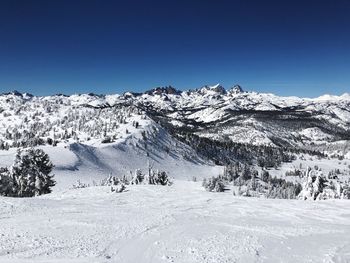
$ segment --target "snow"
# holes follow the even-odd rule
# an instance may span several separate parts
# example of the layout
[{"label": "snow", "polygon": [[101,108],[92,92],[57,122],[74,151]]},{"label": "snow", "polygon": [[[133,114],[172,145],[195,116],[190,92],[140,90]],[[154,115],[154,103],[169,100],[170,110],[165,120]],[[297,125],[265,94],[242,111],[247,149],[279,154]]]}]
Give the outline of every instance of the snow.
[{"label": "snow", "polygon": [[[114,143],[106,144],[102,144],[98,141],[90,141],[90,144],[74,143],[62,143],[55,147],[51,146],[40,146],[49,156],[54,166],[55,179],[58,185],[54,187],[54,191],[56,191],[70,188],[79,180],[84,183],[92,185],[95,182],[99,182],[110,175],[121,177],[124,175],[129,175],[137,169],[141,169],[146,172],[149,164],[155,169],[166,171],[171,177],[184,180],[189,180],[194,177],[201,179],[205,177],[216,176],[223,173],[223,167],[214,165],[209,161],[202,160],[190,147],[182,143],[174,141],[167,133],[160,131],[157,135],[155,142],[151,142],[147,149],[149,154],[148,156],[145,151],[136,145],[140,143],[137,130],[133,134]],[[12,148],[8,151],[0,151],[0,166],[10,166],[15,158],[16,150]],[[164,150],[165,146],[169,148],[169,152]]]},{"label": "snow", "polygon": [[348,152],[345,156],[346,159],[350,159],[350,152]]},{"label": "snow", "polygon": [[[330,142],[334,137],[317,127],[300,128],[293,133],[276,126],[268,127],[253,117],[238,119],[226,119],[229,111],[280,111],[280,108],[297,107],[315,114],[315,118],[329,121],[335,128],[344,127],[348,129],[350,121],[349,102],[350,95],[334,96],[328,95],[313,99],[277,96],[252,92],[231,92],[227,95],[219,84],[214,86],[206,86],[197,91],[183,92],[179,95],[170,94],[116,95],[77,94],[70,96],[33,97],[28,94],[13,93],[0,96],[0,107],[3,112],[0,122],[0,132],[4,133],[9,127],[24,130],[36,123],[44,123],[49,118],[56,126],[44,138],[63,131],[59,124],[66,115],[74,113],[77,121],[83,116],[93,113],[84,124],[94,126],[112,121],[109,115],[119,113],[126,118],[106,135],[116,137],[112,143],[101,143],[102,133],[90,138],[84,130],[78,132],[79,140],[69,139],[60,141],[57,146],[40,146],[49,156],[55,166],[54,172],[57,183],[51,194],[38,197],[21,199],[0,197],[0,262],[204,262],[350,262],[350,224],[349,203],[345,200],[332,200],[313,202],[306,202],[298,200],[273,200],[236,197],[229,191],[222,193],[207,193],[201,186],[201,178],[220,175],[224,169],[201,157],[187,145],[177,140],[157,123],[142,113],[138,114],[120,110],[115,112],[109,106],[127,102],[151,104],[154,110],[169,111],[166,115],[174,126],[191,126],[185,122],[215,123],[215,130],[204,129],[196,133],[201,136],[220,139],[221,135],[236,142],[260,145],[273,145],[271,138],[292,138],[291,135],[298,135],[305,141],[320,147],[327,143],[330,153],[341,150],[345,153],[349,141],[341,140]],[[140,168],[145,172],[149,164],[155,169],[165,170],[173,179],[175,184],[168,187],[145,185],[127,186],[127,191],[119,194],[111,192],[109,187],[91,187],[83,189],[71,189],[77,180],[90,185],[112,175],[120,177]],[[300,177],[285,177],[286,171],[317,165],[325,175],[337,168],[342,172],[342,180],[348,180],[350,151],[342,161],[333,158],[321,159],[304,154],[291,163],[284,163],[280,168],[268,170],[271,175],[300,182]],[[8,151],[0,151],[0,166],[10,166],[17,150],[11,147]],[[234,120],[237,126],[229,125]],[[22,120],[28,116],[28,123]],[[192,182],[194,176],[199,182]],[[134,126],[135,121],[139,124],[138,128]]]},{"label": "snow", "polygon": [[321,96],[314,99],[312,100],[319,101],[338,101],[342,100],[346,101],[344,100],[350,101],[350,95],[349,93],[345,93],[339,96],[326,94]]},{"label": "snow", "polygon": [[213,120],[222,118],[225,114],[225,112],[221,110],[222,109],[217,110],[214,108],[209,107],[205,109],[194,113],[188,116],[189,119],[194,119],[198,122],[202,122],[206,123],[214,121]]},{"label": "snow", "polygon": [[213,262],[348,262],[350,258],[350,219],[347,200],[337,200],[313,202],[294,200],[277,200],[233,197],[231,192],[219,193],[211,193],[204,191],[199,182],[175,181],[174,185],[169,187],[145,185],[127,186],[128,191],[119,194],[111,193],[109,187],[92,187],[83,189],[67,190],[34,198],[20,199],[0,197],[1,216],[0,233],[0,261],[4,263],[13,262],[144,262],[196,262],[200,263]]},{"label": "snow", "polygon": [[276,169],[272,169],[268,170],[272,177],[282,178],[288,181],[302,183],[304,182],[305,178],[299,178],[299,176],[285,176],[286,172],[294,171],[297,170],[306,171],[307,167],[313,168],[316,166],[321,171],[324,176],[328,176],[329,172],[336,170],[334,169],[338,169],[343,174],[338,174],[339,181],[344,182],[349,181],[350,175],[350,169],[349,164],[350,156],[346,157],[341,161],[336,158],[317,158],[316,156],[312,156],[307,154],[296,154],[296,160],[288,163],[282,163],[280,167]]},{"label": "snow", "polygon": [[[4,94],[0,95],[0,110],[3,116],[0,120],[0,139],[12,145],[12,141],[4,139],[7,128],[11,132],[31,130],[35,122],[44,124],[48,120],[54,124],[53,130],[45,131],[44,139],[64,132],[64,125],[58,124],[61,119],[70,114],[77,115],[79,120],[88,115],[87,125],[93,127],[98,122],[104,125],[116,121],[106,114],[110,106],[121,105],[130,105],[161,112],[168,118],[169,123],[179,127],[189,125],[218,124],[229,122],[242,124],[237,117],[241,111],[243,119],[245,112],[274,112],[278,113],[289,112],[295,114],[294,118],[300,118],[302,126],[300,130],[295,130],[296,125],[289,127],[282,127],[278,130],[271,126],[267,119],[259,119],[259,115],[254,117],[254,122],[250,122],[247,127],[253,132],[246,134],[246,138],[236,134],[231,125],[221,127],[225,138],[218,134],[216,129],[210,129],[204,133],[206,137],[222,139],[230,138],[236,142],[247,142],[257,145],[276,145],[273,138],[278,138],[297,147],[304,147],[318,142],[329,143],[345,139],[344,134],[341,139],[335,133],[339,128],[343,134],[349,131],[350,117],[350,95],[346,93],[340,96],[326,95],[316,98],[283,97],[268,93],[226,91],[220,84],[205,86],[199,89],[166,94],[160,89],[154,93],[134,94],[128,92],[122,95],[115,94],[107,95],[85,94],[76,94],[69,96],[59,95],[40,97],[17,93]],[[316,123],[306,123],[302,116],[297,117],[299,112],[311,114]],[[77,131],[77,138],[86,142],[87,138],[92,136],[86,134],[86,126],[83,131]],[[317,120],[323,123],[322,135],[318,132],[302,131],[307,128],[318,129]],[[120,131],[126,129],[122,122],[118,131],[111,130],[111,133],[120,135]],[[97,119],[90,117],[95,116],[99,108],[103,109],[103,115]],[[302,142],[297,135],[300,131],[303,138]],[[298,139],[292,138],[291,134],[296,135]],[[319,135],[324,138],[318,141]],[[127,121],[131,121],[127,116]]]},{"label": "snow", "polygon": [[300,132],[299,133],[304,136],[308,139],[314,142],[322,141],[326,141],[330,139],[330,136],[327,134],[323,132],[319,128],[315,127],[313,128],[309,128],[305,129]]}]

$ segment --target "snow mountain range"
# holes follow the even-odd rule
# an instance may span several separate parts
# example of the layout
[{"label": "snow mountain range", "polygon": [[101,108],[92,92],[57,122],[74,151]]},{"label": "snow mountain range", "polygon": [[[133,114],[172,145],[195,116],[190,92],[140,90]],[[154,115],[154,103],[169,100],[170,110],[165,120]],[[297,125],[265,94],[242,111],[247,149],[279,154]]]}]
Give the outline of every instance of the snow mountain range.
[{"label": "snow mountain range", "polygon": [[[62,94],[51,96],[39,97],[25,93],[13,92],[0,95],[0,111],[2,115],[0,122],[0,132],[1,146],[6,143],[11,147],[21,146],[23,141],[36,140],[39,144],[44,143],[48,140],[69,139],[79,142],[86,142],[92,139],[104,140],[107,136],[115,139],[124,137],[123,133],[128,133],[126,122],[133,122],[134,127],[138,118],[143,118],[155,123],[161,127],[176,132],[184,131],[217,141],[228,141],[253,145],[265,145],[277,147],[300,148],[331,152],[345,155],[349,152],[350,130],[350,94],[345,94],[338,96],[326,95],[316,98],[281,97],[267,93],[245,92],[239,85],[227,90],[219,84],[212,86],[205,86],[197,90],[179,91],[170,86],[166,87],[160,87],[141,93],[135,93],[127,92],[121,95],[108,95],[84,94],[67,96]],[[133,114],[139,116],[134,119]]]},{"label": "snow mountain range", "polygon": [[179,92],[170,87],[164,88],[158,88],[144,94],[127,95],[126,100],[130,101],[149,112],[155,117],[165,123],[177,129],[188,129],[200,136],[223,141],[229,140],[234,142],[258,145],[267,145],[281,147],[293,147],[310,148],[324,150],[331,148],[335,145],[342,144],[350,139],[350,95],[334,96],[327,95],[313,99],[293,97],[281,97],[270,94],[251,92],[244,92],[241,87],[237,85],[227,91],[220,85],[205,86],[199,90]]}]

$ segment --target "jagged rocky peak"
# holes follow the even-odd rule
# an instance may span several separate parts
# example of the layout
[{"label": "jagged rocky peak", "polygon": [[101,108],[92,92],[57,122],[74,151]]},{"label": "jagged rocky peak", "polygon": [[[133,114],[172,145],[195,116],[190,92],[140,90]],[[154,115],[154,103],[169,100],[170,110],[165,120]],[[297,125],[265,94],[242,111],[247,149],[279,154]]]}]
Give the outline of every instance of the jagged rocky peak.
[{"label": "jagged rocky peak", "polygon": [[127,92],[124,92],[123,95],[124,98],[127,99],[131,99],[138,96],[142,95],[142,93]]},{"label": "jagged rocky peak", "polygon": [[157,95],[166,94],[177,95],[181,93],[182,92],[178,90],[171,86],[165,86],[163,87],[157,87],[151,90],[146,91],[145,94],[152,95]]},{"label": "jagged rocky peak", "polygon": [[20,91],[14,90],[11,92],[9,93],[16,96],[18,96],[22,97],[23,96],[22,93],[18,92]]},{"label": "jagged rocky peak", "polygon": [[240,85],[237,84],[235,85],[230,89],[229,93],[233,94],[237,94],[245,92],[244,91]]},{"label": "jagged rocky peak", "polygon": [[217,84],[213,86],[206,85],[200,89],[200,92],[204,94],[208,92],[212,92],[222,94],[226,94],[226,90],[225,89],[222,85],[218,84]]},{"label": "jagged rocky peak", "polygon": [[12,95],[20,97],[24,96],[23,95],[23,94],[16,90],[13,90],[13,91],[5,93],[2,93],[2,95]]},{"label": "jagged rocky peak", "polygon": [[18,97],[25,99],[29,99],[33,97],[33,95],[29,93],[22,93],[16,90],[13,90],[13,91],[6,93],[1,94],[4,95],[10,95]]}]

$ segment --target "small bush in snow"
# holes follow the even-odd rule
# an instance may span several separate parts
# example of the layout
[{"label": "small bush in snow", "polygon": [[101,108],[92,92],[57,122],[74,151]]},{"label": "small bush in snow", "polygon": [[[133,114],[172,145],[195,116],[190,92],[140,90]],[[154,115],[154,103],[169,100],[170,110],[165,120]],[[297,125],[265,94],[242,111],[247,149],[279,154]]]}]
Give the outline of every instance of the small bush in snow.
[{"label": "small bush in snow", "polygon": [[207,191],[214,192],[224,192],[225,188],[225,186],[223,180],[219,177],[213,177],[208,179],[204,179],[202,185]]},{"label": "small bush in snow", "polygon": [[133,177],[131,181],[131,184],[141,184],[144,180],[144,175],[143,175],[141,170],[140,169],[136,169]]},{"label": "small bush in snow", "polygon": [[348,185],[346,185],[342,187],[341,196],[340,195],[341,199],[350,199],[350,186]]},{"label": "small bush in snow", "polygon": [[168,175],[165,171],[155,171],[157,172],[153,172],[153,179],[151,183],[149,179],[150,184],[163,185],[163,186],[167,185],[171,185],[172,183]]},{"label": "small bush in snow", "polygon": [[148,174],[144,175],[140,169],[135,170],[135,173],[131,181],[131,184],[146,184],[157,185],[161,185],[165,186],[166,185],[170,186],[172,183],[169,176],[168,175],[165,171],[155,171],[150,168],[148,170]]},{"label": "small bush in snow", "polygon": [[[105,179],[101,180],[98,184],[94,181],[92,186],[96,187],[97,186],[110,186],[111,190],[111,192],[121,193],[121,192],[125,191],[126,187],[125,184],[129,184],[129,182],[126,178],[125,176],[121,179],[115,176],[111,176],[111,175]],[[90,184],[87,184],[83,183],[79,180],[78,179],[77,184],[73,185],[73,189],[78,189],[90,187]]]},{"label": "small bush in snow", "polygon": [[73,189],[77,189],[86,188],[90,186],[91,185],[83,183],[79,180],[77,180],[77,183],[73,185]]},{"label": "small bush in snow", "polygon": [[112,186],[111,187],[111,192],[120,193],[124,191],[125,191],[126,188],[124,184],[122,183],[120,183],[120,184]]},{"label": "small bush in snow", "polygon": [[121,181],[118,177],[110,175],[110,176],[105,179],[101,181],[101,186],[112,186],[117,185],[121,183]]},{"label": "small bush in snow", "polygon": [[107,136],[105,137],[101,140],[101,143],[112,143],[113,141],[113,139],[111,137]]}]

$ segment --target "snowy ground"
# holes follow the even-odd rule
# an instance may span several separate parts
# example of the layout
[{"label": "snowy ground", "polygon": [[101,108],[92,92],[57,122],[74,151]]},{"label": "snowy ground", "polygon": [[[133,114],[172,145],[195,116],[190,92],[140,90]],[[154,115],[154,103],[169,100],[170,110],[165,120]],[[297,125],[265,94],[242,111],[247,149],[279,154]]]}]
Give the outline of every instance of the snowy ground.
[{"label": "snowy ground", "polygon": [[[198,159],[188,160],[182,156],[192,154],[184,145],[168,153],[154,150],[153,162],[154,168],[164,169],[175,178],[175,184],[169,187],[145,185],[137,186],[127,186],[127,192],[118,194],[110,192],[109,187],[93,187],[82,189],[69,189],[78,178],[84,183],[90,183],[107,177],[109,173],[119,176],[137,168],[146,169],[149,157],[132,145],[136,142],[131,139],[125,143],[102,145],[61,145],[57,147],[43,146],[44,150],[48,153],[56,167],[54,172],[57,183],[52,194],[31,198],[14,198],[0,197],[0,262],[58,262],[62,263],[103,262],[141,263],[154,262],[192,262],[196,263],[245,262],[350,262],[350,216],[348,200],[332,200],[311,202],[296,200],[277,200],[236,197],[229,191],[222,193],[208,193],[201,186],[201,178],[216,175],[222,172],[222,167],[210,165]],[[269,172],[274,175],[284,175],[285,171],[310,165],[318,165],[326,174],[330,169],[338,168],[342,171],[348,171],[349,160],[319,160],[307,158],[283,165],[277,170]],[[0,166],[12,164],[15,153],[14,148],[7,151],[0,151]],[[198,182],[189,182],[194,175],[198,178]],[[163,144],[168,144],[164,136]]]},{"label": "snowy ground", "polygon": [[199,182],[177,181],[171,187],[144,185],[127,187],[128,191],[120,194],[111,193],[108,187],[93,187],[82,189],[61,191],[40,197],[21,199],[0,197],[0,262],[136,262],[196,262],[200,263],[213,262],[350,262],[350,221],[349,202],[345,200],[334,200],[313,202],[294,200],[276,200],[234,197],[230,192],[220,193],[210,193],[203,190]]},{"label": "snowy ground", "polygon": [[[223,173],[224,168],[221,166],[216,166],[204,161],[199,158],[184,145],[173,150],[169,154],[164,151],[158,150],[154,150],[155,154],[149,157],[142,151],[136,148],[131,144],[134,141],[130,140],[125,143],[118,143],[93,146],[84,144],[62,144],[56,147],[48,146],[40,146],[49,156],[55,167],[53,172],[57,184],[53,191],[69,189],[79,180],[83,183],[92,185],[94,181],[98,183],[110,175],[121,177],[124,175],[130,176],[137,168],[147,172],[149,163],[155,171],[157,169],[168,172],[169,176],[177,179],[190,180],[194,177],[200,179],[206,177],[216,176]],[[17,149],[12,148],[7,151],[0,151],[0,167],[9,166],[13,163]],[[183,156],[184,152],[194,158],[186,159]]]},{"label": "snowy ground", "polygon": [[[302,183],[304,179],[294,176],[285,176],[287,171],[293,171],[296,169],[304,171],[309,167],[314,169],[315,166],[317,166],[325,177],[328,175],[330,171],[333,171],[338,168],[341,174],[337,175],[341,182],[350,181],[350,159],[346,158],[342,160],[338,160],[337,158],[318,158],[314,156],[306,155],[302,155],[304,157],[300,159],[301,155],[299,154],[296,160],[292,162],[288,163],[282,163],[282,165],[276,169],[270,169],[268,170],[271,175],[279,178],[283,178],[287,180],[287,181],[296,182]],[[261,169],[257,168],[259,170]]]}]

